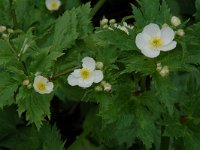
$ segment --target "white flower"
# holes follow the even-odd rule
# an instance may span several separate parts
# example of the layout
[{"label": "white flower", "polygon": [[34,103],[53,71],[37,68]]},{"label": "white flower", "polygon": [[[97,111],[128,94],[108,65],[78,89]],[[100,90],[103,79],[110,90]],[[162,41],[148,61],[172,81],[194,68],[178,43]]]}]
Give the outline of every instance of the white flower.
[{"label": "white flower", "polygon": [[182,29],[178,29],[176,32],[177,35],[183,37],[185,34],[184,30]]},{"label": "white flower", "polygon": [[175,26],[179,26],[181,23],[181,22],[180,18],[176,17],[177,16],[172,16],[171,20],[171,24]]},{"label": "white flower", "polygon": [[54,85],[53,84],[52,82],[48,82],[50,81],[46,78],[40,75],[39,75],[35,77],[34,81],[33,86],[36,92],[40,93],[41,94],[47,94],[52,92],[53,90]]},{"label": "white flower", "polygon": [[110,25],[112,25],[116,23],[116,20],[114,19],[110,19],[109,22]]},{"label": "white flower", "polygon": [[163,27],[161,30],[157,24],[154,24],[152,23],[144,27],[143,31],[136,36],[136,45],[141,51],[144,55],[150,58],[154,58],[158,56],[160,53],[160,51],[168,51],[173,49],[176,47],[177,43],[176,41],[173,41],[175,34],[175,32],[169,27]]},{"label": "white flower", "polygon": [[128,29],[133,29],[133,26],[128,25],[126,22],[123,22],[123,25],[121,25],[116,23],[115,22],[114,27],[123,31],[128,35],[129,35],[129,33]]},{"label": "white flower", "polygon": [[53,11],[58,10],[61,5],[61,1],[59,0],[46,0],[45,3],[48,10]]},{"label": "white flower", "polygon": [[27,79],[25,79],[24,81],[23,79],[22,85],[26,86],[31,82]]},{"label": "white flower", "polygon": [[86,57],[82,59],[82,69],[75,69],[68,77],[68,82],[71,86],[75,86],[77,85],[83,88],[85,88],[90,87],[93,83],[99,83],[103,78],[103,72],[100,70],[95,70],[96,64],[95,60],[93,58],[89,57]]}]

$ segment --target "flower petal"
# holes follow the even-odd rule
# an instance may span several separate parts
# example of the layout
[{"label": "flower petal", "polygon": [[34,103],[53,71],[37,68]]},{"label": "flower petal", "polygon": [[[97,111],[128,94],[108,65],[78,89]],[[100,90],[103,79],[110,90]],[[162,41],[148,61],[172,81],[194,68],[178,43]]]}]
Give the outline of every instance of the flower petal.
[{"label": "flower petal", "polygon": [[92,71],[95,69],[96,63],[94,59],[90,57],[84,57],[82,60],[83,65],[82,63],[83,68],[86,68]]},{"label": "flower petal", "polygon": [[153,23],[148,24],[150,25],[145,26],[145,28],[144,28],[142,33],[144,33],[152,37],[153,36],[160,36],[161,34],[161,33],[160,29],[158,25]]},{"label": "flower petal", "polygon": [[46,86],[46,92],[44,93],[51,93],[53,90],[54,84],[52,82],[48,82]]},{"label": "flower petal", "polygon": [[75,69],[74,72],[73,72],[70,74],[77,78],[81,77],[80,71],[82,70],[80,69]]},{"label": "flower petal", "polygon": [[92,75],[94,79],[94,83],[98,83],[103,80],[103,72],[100,70],[95,70],[92,74]]},{"label": "flower petal", "polygon": [[174,39],[175,33],[170,27],[163,27],[161,30],[161,38],[163,39],[164,45],[168,44]]},{"label": "flower petal", "polygon": [[[78,80],[78,86],[83,87],[81,88],[86,88],[91,86],[93,82],[93,80],[89,80],[85,81],[84,79],[80,78]],[[91,81],[92,81],[92,82],[91,83]]]},{"label": "flower petal", "polygon": [[166,45],[159,49],[162,51],[169,51],[175,48],[177,44],[177,42],[176,41],[172,41],[172,42]]},{"label": "flower petal", "polygon": [[40,75],[36,76],[34,79],[34,83],[40,81],[42,81],[46,83],[48,82],[48,79]]},{"label": "flower petal", "polygon": [[150,58],[154,58],[157,57],[160,53],[160,51],[158,50],[152,50],[146,47],[146,48],[141,49],[141,52],[146,56]]},{"label": "flower petal", "polygon": [[140,49],[142,49],[148,45],[149,45],[148,41],[150,40],[150,36],[146,35],[148,34],[142,33],[138,33],[140,34],[137,34],[135,42],[137,47]]},{"label": "flower petal", "polygon": [[78,78],[77,78],[71,74],[72,75],[69,75],[67,79],[69,85],[70,84],[72,86],[78,85]]}]

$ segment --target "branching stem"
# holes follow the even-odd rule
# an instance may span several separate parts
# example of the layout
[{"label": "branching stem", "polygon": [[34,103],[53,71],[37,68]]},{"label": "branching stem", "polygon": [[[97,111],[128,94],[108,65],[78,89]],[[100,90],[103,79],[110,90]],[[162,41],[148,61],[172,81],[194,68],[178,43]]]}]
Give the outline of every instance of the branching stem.
[{"label": "branching stem", "polygon": [[92,17],[96,14],[106,1],[107,0],[99,0],[93,8],[91,12],[91,15]]}]

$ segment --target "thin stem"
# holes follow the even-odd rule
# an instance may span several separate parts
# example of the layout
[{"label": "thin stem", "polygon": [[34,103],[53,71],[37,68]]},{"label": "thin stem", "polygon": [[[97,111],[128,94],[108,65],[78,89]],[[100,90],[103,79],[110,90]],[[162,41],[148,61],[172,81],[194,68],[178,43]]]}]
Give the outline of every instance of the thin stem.
[{"label": "thin stem", "polygon": [[13,28],[17,28],[18,22],[17,24],[17,19],[15,11],[12,6],[13,0],[9,0],[10,10],[10,15],[12,16],[13,22]]},{"label": "thin stem", "polygon": [[107,0],[99,0],[95,6],[93,8],[91,12],[91,15],[92,17],[96,14],[106,1]]},{"label": "thin stem", "polygon": [[52,77],[50,77],[50,80],[53,80],[57,78],[66,74],[67,74],[75,69],[79,68],[80,66],[75,67],[73,66],[70,68],[68,68],[55,75]]}]

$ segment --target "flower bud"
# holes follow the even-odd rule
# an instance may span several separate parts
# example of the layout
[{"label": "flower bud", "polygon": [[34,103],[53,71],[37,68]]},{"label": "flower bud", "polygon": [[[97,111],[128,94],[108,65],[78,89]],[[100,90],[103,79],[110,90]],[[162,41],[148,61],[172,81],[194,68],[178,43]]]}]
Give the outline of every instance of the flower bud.
[{"label": "flower bud", "polygon": [[32,87],[32,84],[28,84],[27,87],[29,89],[33,88]]},{"label": "flower bud", "polygon": [[108,83],[107,82],[104,86],[104,91],[109,92],[112,90],[112,85]]},{"label": "flower bud", "polygon": [[9,33],[13,33],[14,32],[12,28],[11,30],[9,27],[8,31]]},{"label": "flower bud", "polygon": [[1,33],[5,31],[6,29],[6,27],[4,26],[0,26],[0,31]]},{"label": "flower bud", "polygon": [[110,19],[109,22],[110,25],[112,25],[116,23],[116,20],[114,19]]},{"label": "flower bud", "polygon": [[102,62],[96,62],[96,69],[98,69],[102,70],[104,65],[103,64]]},{"label": "flower bud", "polygon": [[162,25],[162,29],[164,27],[169,27],[169,25],[165,23]]},{"label": "flower bud", "polygon": [[104,17],[100,22],[100,26],[103,26],[108,24],[108,19]]},{"label": "flower bud", "polygon": [[156,69],[157,71],[161,71],[162,67],[161,63],[157,63],[157,68]]},{"label": "flower bud", "polygon": [[27,86],[29,84],[29,80],[27,79],[25,80],[23,80],[22,85]]},{"label": "flower bud", "polygon": [[177,35],[183,37],[185,34],[184,30],[182,29],[178,29],[176,32]]},{"label": "flower bud", "polygon": [[180,18],[179,18],[175,16],[174,15],[171,19],[171,24],[175,26],[179,26],[181,23],[181,22]]},{"label": "flower bud", "polygon": [[96,86],[95,89],[95,91],[99,92],[104,90],[103,89],[101,86]]},{"label": "flower bud", "polygon": [[159,72],[162,77],[164,77],[168,75],[169,73],[169,71],[168,66],[164,66],[160,72]]},{"label": "flower bud", "polygon": [[4,39],[8,39],[9,37],[9,35],[4,33],[3,32],[2,36]]},{"label": "flower bud", "polygon": [[101,82],[102,87],[103,86],[107,83],[104,79],[102,82]]},{"label": "flower bud", "polygon": [[107,29],[109,26],[108,25],[104,25],[103,28],[103,29]]}]

